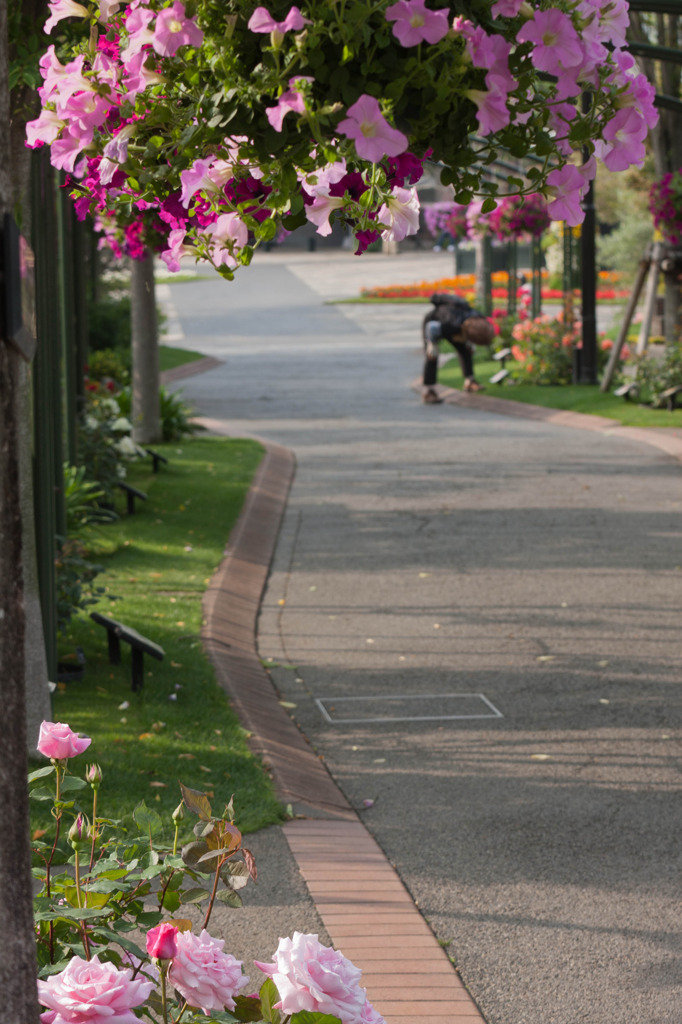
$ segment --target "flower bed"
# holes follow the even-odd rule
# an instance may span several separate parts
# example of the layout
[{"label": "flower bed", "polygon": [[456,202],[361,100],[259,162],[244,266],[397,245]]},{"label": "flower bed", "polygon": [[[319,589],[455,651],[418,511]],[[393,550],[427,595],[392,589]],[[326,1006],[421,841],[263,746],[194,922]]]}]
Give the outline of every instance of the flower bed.
[{"label": "flower bed", "polygon": [[[207,931],[216,900],[234,908],[241,906],[240,890],[257,877],[254,857],[242,843],[231,800],[221,816],[214,815],[206,794],[180,784],[182,799],[168,823],[141,802],[133,815],[138,834],[125,833],[101,813],[97,800],[104,776],[98,764],[90,764],[82,777],[70,772],[70,762],[90,747],[91,738],[74,733],[66,723],[42,722],[37,750],[51,762],[29,775],[33,798],[52,802],[55,837],[34,841],[34,853],[44,864],[34,872],[43,886],[35,901],[39,999],[42,1024],[135,1024],[140,1016],[165,1024],[230,1024],[252,1022],[272,1024],[385,1024],[382,1016],[373,1008],[361,983],[361,971],[337,950],[321,945],[317,936],[298,933],[281,939],[270,963],[254,961],[263,976],[253,989],[240,961],[222,949],[226,943]],[[55,871],[54,856],[59,834],[68,830],[72,871]],[[191,838],[183,844],[179,837],[187,814],[197,819]],[[186,908],[202,906],[202,925],[195,930]],[[172,826],[169,843],[159,841],[166,825]]]},{"label": "flower bed", "polygon": [[[430,282],[424,281],[412,284],[383,286],[361,290],[361,298],[397,301],[411,299],[429,299],[431,295],[437,292],[456,293],[470,301],[475,295],[475,274],[460,274]],[[597,288],[597,299],[603,301],[625,299],[630,295],[629,289],[615,287],[620,281],[620,275],[607,271],[599,273],[598,279],[602,286]],[[492,299],[508,299],[508,273],[504,271],[492,273]],[[564,292],[560,289],[548,287],[548,273],[542,272],[543,281],[541,293],[543,301],[562,301]]]}]

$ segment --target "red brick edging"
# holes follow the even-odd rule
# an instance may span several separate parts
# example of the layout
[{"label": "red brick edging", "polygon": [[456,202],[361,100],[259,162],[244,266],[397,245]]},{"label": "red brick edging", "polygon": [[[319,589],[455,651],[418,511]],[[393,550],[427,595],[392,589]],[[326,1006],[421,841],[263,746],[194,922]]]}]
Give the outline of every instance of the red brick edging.
[{"label": "red brick edging", "polygon": [[271,681],[257,656],[256,629],[258,612],[294,471],[294,455],[283,447],[265,443],[266,450],[238,520],[230,536],[227,554],[205,592],[203,643],[240,720],[252,735],[251,742],[271,772],[281,799],[310,816],[287,822],[282,829],[331,941],[363,971],[362,982],[372,1003],[390,1024],[483,1024],[483,1019],[453,967],[398,876],[279,701]]}]

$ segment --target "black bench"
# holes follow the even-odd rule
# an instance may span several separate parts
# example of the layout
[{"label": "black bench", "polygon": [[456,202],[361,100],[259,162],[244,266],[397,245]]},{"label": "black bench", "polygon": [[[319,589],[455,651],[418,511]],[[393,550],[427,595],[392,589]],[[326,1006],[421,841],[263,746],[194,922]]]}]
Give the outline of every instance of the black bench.
[{"label": "black bench", "polygon": [[153,459],[153,473],[156,474],[161,463],[168,464],[168,458],[162,454],[150,448],[146,448],[145,451]]},{"label": "black bench", "polygon": [[660,393],[658,400],[659,405],[665,403],[668,410],[672,412],[676,407],[677,396],[682,392],[682,385],[670,387]]},{"label": "black bench", "polygon": [[89,614],[93,621],[107,629],[109,658],[110,664],[117,665],[121,663],[121,653],[120,644],[122,640],[131,646],[132,683],[132,690],[136,691],[142,689],[144,681],[143,662],[144,654],[148,654],[160,661],[163,660],[165,652],[159,645],[144,637],[135,630],[97,612],[93,612]]},{"label": "black bench", "polygon": [[636,398],[639,392],[639,385],[634,381],[628,381],[614,390],[614,395],[617,397],[622,397],[628,401]]},{"label": "black bench", "polygon": [[492,384],[501,384],[504,379],[509,375],[510,371],[505,368],[506,360],[512,355],[511,348],[504,348],[493,354],[492,359],[501,364],[501,369],[497,371],[494,375],[489,378],[489,382]]},{"label": "black bench", "polygon": [[147,500],[147,494],[129,484],[119,480],[118,487],[126,493],[127,505],[127,513],[132,516],[135,512],[135,499],[143,500]]}]

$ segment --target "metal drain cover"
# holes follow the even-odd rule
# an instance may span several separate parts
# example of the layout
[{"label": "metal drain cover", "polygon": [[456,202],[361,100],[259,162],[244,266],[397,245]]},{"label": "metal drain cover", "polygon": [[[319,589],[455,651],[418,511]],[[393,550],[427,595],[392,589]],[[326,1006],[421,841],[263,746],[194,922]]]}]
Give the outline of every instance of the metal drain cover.
[{"label": "metal drain cover", "polygon": [[384,722],[404,722],[501,718],[503,714],[481,693],[463,693],[459,694],[439,694],[396,696],[333,697],[315,698],[315,702],[327,722],[333,724]]}]

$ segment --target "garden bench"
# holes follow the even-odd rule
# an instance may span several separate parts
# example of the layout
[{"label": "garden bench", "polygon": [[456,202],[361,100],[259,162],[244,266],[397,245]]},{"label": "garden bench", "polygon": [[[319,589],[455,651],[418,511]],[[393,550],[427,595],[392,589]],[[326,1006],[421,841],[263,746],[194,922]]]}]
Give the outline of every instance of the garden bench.
[{"label": "garden bench", "polygon": [[107,629],[109,661],[113,666],[121,663],[121,653],[120,644],[122,640],[131,646],[132,690],[136,691],[142,689],[144,681],[143,664],[144,654],[148,654],[160,661],[163,660],[165,652],[159,645],[144,637],[135,630],[115,620],[96,612],[91,612],[90,616],[93,621]]},{"label": "garden bench", "polygon": [[676,407],[677,396],[682,392],[682,386],[678,385],[668,388],[659,394],[659,402],[661,405],[664,401],[668,410],[672,412]]},{"label": "garden bench", "polygon": [[497,371],[494,375],[489,378],[489,382],[492,384],[500,384],[509,375],[510,371],[505,368],[506,360],[512,355],[511,348],[504,348],[493,354],[492,359],[501,364],[501,369]]},{"label": "garden bench", "polygon": [[628,381],[614,390],[614,395],[617,397],[622,397],[628,401],[637,397],[639,391],[639,387],[636,381]]},{"label": "garden bench", "polygon": [[129,484],[119,480],[118,487],[126,493],[127,505],[127,512],[130,516],[135,513],[135,499],[143,500],[147,500],[147,494]]},{"label": "garden bench", "polygon": [[162,454],[150,448],[146,448],[145,451],[153,459],[153,473],[156,474],[161,463],[168,464],[168,458]]}]

